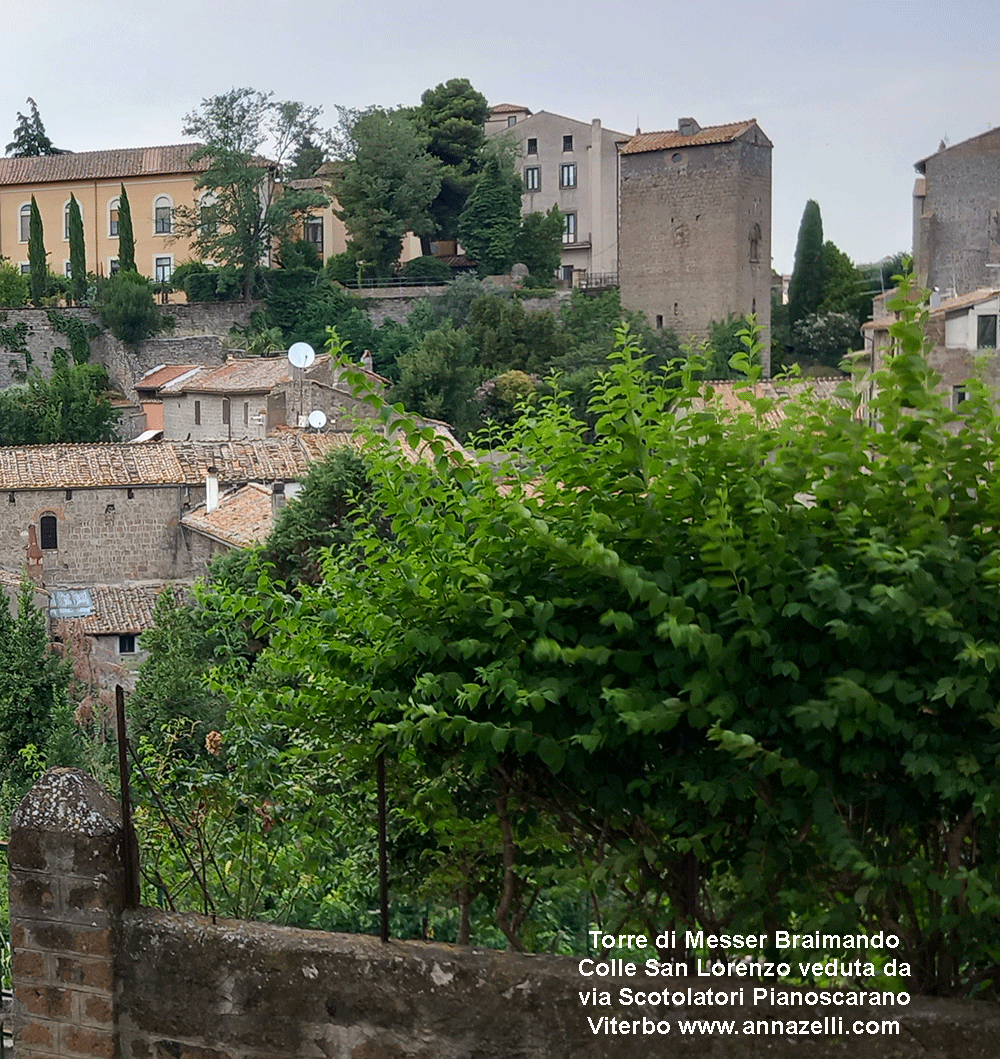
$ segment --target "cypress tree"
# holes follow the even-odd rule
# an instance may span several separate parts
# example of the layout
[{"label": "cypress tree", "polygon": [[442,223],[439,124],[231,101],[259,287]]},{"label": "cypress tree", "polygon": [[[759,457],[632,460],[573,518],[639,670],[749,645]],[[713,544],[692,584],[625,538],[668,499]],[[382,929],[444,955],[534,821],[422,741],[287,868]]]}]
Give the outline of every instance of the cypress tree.
[{"label": "cypress tree", "polygon": [[77,305],[83,304],[87,291],[87,281],[84,230],[80,208],[75,196],[71,194],[69,209],[69,240],[72,298]]},{"label": "cypress tree", "polygon": [[793,270],[789,287],[789,321],[792,326],[806,316],[817,311],[823,296],[823,234],[820,207],[814,200],[809,200],[805,207],[799,229]]},{"label": "cypress tree", "polygon": [[134,253],[135,247],[129,200],[123,183],[120,195],[118,228],[119,234],[119,269],[124,272],[137,272]]},{"label": "cypress tree", "polygon": [[39,306],[46,290],[48,281],[48,272],[42,222],[35,198],[32,195],[30,208],[28,254],[29,262],[29,283],[32,303]]}]

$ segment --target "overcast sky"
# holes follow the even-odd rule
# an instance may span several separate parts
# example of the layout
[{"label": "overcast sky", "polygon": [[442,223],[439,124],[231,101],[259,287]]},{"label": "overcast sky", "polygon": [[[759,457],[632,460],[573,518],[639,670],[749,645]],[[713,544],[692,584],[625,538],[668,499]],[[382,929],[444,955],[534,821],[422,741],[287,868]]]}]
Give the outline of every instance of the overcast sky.
[{"label": "overcast sky", "polygon": [[0,0],[5,46],[0,72],[0,146],[8,141],[29,94],[37,101],[47,132],[58,146],[78,151],[182,142],[182,117],[204,98],[240,85],[323,106],[332,125],[335,106],[416,104],[423,90],[453,77],[467,77],[492,103],[513,102],[587,121],[597,116],[607,128],[623,132],[675,128],[678,117],[692,115],[703,126],[755,117],[773,142],[773,265],[783,273],[792,269],[797,228],[807,198],[821,205],[825,235],[859,263],[910,248],[913,162],[934,152],[943,138],[953,145],[1000,122],[1000,66],[996,59],[1000,5],[966,0],[847,0],[719,3],[708,0],[538,0],[525,3],[437,0],[403,3],[398,0],[172,0]]}]

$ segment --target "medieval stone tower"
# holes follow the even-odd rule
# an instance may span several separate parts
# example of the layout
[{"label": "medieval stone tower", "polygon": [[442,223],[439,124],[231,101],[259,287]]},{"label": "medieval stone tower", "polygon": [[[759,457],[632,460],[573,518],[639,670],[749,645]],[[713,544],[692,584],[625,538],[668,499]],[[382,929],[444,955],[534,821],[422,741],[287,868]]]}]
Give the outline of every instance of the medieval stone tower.
[{"label": "medieval stone tower", "polygon": [[622,303],[627,308],[644,312],[651,326],[674,329],[682,343],[708,338],[711,321],[723,321],[729,316],[755,313],[769,338],[771,269],[771,143],[754,120],[701,128],[693,118],[681,118],[676,131],[637,134],[620,147],[619,275]]}]

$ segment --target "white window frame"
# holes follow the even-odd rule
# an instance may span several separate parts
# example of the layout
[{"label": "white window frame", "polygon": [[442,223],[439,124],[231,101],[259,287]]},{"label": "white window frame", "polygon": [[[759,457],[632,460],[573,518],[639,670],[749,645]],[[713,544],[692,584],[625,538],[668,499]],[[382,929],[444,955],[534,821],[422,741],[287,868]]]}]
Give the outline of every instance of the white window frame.
[{"label": "white window frame", "polygon": [[[115,239],[119,238],[120,226],[120,209],[121,201],[120,196],[116,196],[108,201],[107,208],[107,224],[108,238]],[[116,215],[113,222],[112,219],[112,214]],[[112,230],[113,223],[117,230]]]},{"label": "white window frame", "polygon": [[19,243],[26,244],[30,241],[30,215],[31,207],[30,202],[19,205],[18,214],[18,225]]},{"label": "white window frame", "polygon": [[563,244],[570,245],[574,244],[578,241],[577,232],[577,213],[574,211],[569,211],[563,214],[564,220]]},{"label": "white window frame", "polygon": [[524,182],[525,190],[530,191],[541,191],[541,165],[534,166],[526,166],[524,170]]},{"label": "white window frame", "polygon": [[108,258],[108,277],[120,271],[120,259],[117,257]]},{"label": "white window frame", "polygon": [[[154,254],[152,260],[153,267],[152,270],[153,281],[157,283],[160,282],[168,282],[173,272],[175,266],[173,254]],[[169,260],[169,273],[164,277],[158,276],[157,271],[160,261]]]},{"label": "white window frame", "polygon": [[577,164],[574,162],[560,164],[560,189],[570,189],[577,187]]}]

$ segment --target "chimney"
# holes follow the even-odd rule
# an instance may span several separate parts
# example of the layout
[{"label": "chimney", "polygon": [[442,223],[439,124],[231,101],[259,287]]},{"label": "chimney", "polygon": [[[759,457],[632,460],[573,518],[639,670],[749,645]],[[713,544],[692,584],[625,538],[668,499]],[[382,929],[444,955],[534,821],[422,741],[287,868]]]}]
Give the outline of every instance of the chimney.
[{"label": "chimney", "polygon": [[272,486],[272,515],[276,520],[286,502],[285,489],[285,485],[284,481],[275,481]]},{"label": "chimney", "polygon": [[206,513],[212,513],[219,507],[219,485],[217,468],[213,465],[208,468],[205,484],[206,494]]},{"label": "chimney", "polygon": [[680,135],[687,137],[692,136],[701,131],[701,127],[693,117],[681,117],[678,122],[678,130]]}]

